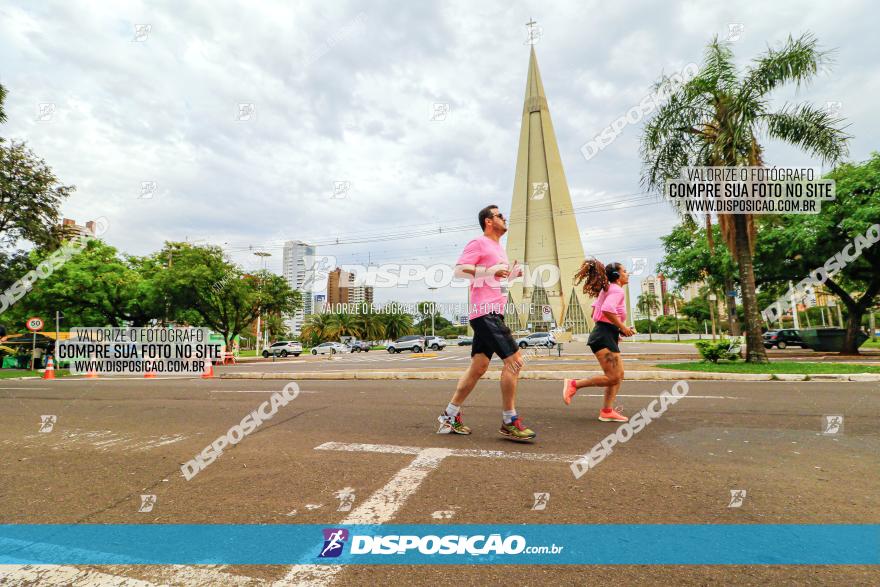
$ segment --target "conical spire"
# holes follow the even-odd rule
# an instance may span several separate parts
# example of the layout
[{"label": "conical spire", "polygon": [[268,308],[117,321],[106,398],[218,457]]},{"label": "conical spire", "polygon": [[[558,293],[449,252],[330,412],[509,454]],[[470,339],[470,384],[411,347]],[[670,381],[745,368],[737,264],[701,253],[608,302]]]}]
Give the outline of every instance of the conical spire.
[{"label": "conical spire", "polygon": [[[566,324],[566,315],[571,304],[579,304],[578,323],[591,315],[589,301],[583,293],[573,288],[573,277],[584,258],[584,254],[542,81],[535,51],[532,45],[530,55],[524,103],[507,242],[507,253],[510,261],[519,260],[533,275],[540,266],[554,266],[559,279],[550,279],[550,271],[542,271],[536,280],[525,279],[510,286],[510,299],[516,305],[538,302],[551,308],[552,320],[543,320],[546,313],[537,307],[534,311],[516,312],[519,323],[515,327],[539,330]],[[588,318],[582,327],[573,327],[575,332],[585,332],[592,324]]]}]

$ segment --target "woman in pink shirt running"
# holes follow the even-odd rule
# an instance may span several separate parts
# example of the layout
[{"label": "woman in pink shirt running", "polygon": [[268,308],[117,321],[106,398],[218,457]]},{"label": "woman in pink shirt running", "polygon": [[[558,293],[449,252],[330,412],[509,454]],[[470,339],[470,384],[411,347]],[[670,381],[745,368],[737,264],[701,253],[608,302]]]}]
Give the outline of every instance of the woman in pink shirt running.
[{"label": "woman in pink shirt running", "polygon": [[628,418],[620,414],[613,406],[614,401],[624,377],[624,370],[618,344],[620,336],[632,336],[634,331],[625,325],[626,316],[624,287],[628,282],[627,270],[619,263],[613,263],[603,266],[601,262],[595,259],[586,259],[575,275],[575,284],[584,282],[583,291],[592,297],[597,298],[593,305],[592,318],[595,324],[588,340],[588,344],[605,374],[584,380],[564,379],[563,398],[567,405],[580,387],[605,387],[603,407],[600,412],[598,420],[608,422],[627,422]]}]

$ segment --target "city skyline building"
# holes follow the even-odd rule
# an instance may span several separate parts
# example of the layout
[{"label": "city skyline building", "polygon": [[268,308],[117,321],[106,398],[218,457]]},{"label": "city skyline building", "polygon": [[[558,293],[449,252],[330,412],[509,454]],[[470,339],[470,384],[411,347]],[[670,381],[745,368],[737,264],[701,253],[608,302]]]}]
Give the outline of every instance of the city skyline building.
[{"label": "city skyline building", "polygon": [[282,276],[291,288],[301,292],[303,305],[295,314],[286,318],[285,322],[294,335],[300,335],[305,316],[314,313],[314,305],[313,294],[316,275],[315,261],[317,250],[316,246],[297,240],[292,240],[284,242],[282,261]]}]

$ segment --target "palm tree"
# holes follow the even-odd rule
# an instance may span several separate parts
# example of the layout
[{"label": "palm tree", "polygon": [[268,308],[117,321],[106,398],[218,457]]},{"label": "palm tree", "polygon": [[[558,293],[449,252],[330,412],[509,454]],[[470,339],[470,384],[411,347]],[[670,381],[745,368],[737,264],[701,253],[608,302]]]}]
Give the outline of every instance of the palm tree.
[{"label": "palm tree", "polygon": [[305,317],[304,323],[301,329],[301,336],[308,339],[313,346],[332,337],[327,333],[331,329],[330,320],[330,315],[325,313],[312,314]]},{"label": "palm tree", "polygon": [[[669,77],[661,78],[656,87],[670,92],[667,101],[647,125],[642,138],[643,182],[648,188],[662,192],[666,179],[678,177],[682,168],[688,166],[760,166],[764,164],[758,136],[785,141],[826,162],[835,162],[847,154],[847,136],[840,126],[841,120],[829,111],[805,103],[797,105],[786,104],[776,111],[771,110],[770,93],[782,85],[793,82],[797,87],[811,80],[829,60],[829,53],[818,49],[816,39],[808,33],[796,39],[789,37],[781,49],[769,49],[740,74],[735,66],[731,49],[714,38],[707,48],[702,68],[693,79],[677,88]],[[762,342],[752,260],[755,238],[755,226],[751,215],[719,215],[722,234],[738,265],[747,333],[747,362],[768,362]]]},{"label": "palm tree", "polygon": [[660,304],[657,295],[650,293],[641,293],[637,300],[637,307],[640,313],[647,316],[649,325],[649,341],[652,341],[652,325],[651,314],[659,309]]},{"label": "palm tree", "polygon": [[677,292],[670,291],[665,294],[664,299],[664,306],[671,306],[673,309],[676,326],[676,339],[680,342],[680,334],[677,310],[678,305],[683,301],[681,295]]},{"label": "palm tree", "polygon": [[361,331],[358,318],[356,314],[347,312],[338,312],[329,314],[329,327],[327,332],[332,338],[337,339],[344,336],[361,337]]},{"label": "palm tree", "polygon": [[357,323],[363,338],[370,341],[382,340],[385,336],[385,326],[382,320],[381,314],[371,311],[357,314]]},{"label": "palm tree", "polygon": [[413,319],[411,315],[401,311],[402,312],[384,312],[381,314],[384,327],[385,335],[389,339],[394,340],[400,337],[411,333],[413,329]]}]

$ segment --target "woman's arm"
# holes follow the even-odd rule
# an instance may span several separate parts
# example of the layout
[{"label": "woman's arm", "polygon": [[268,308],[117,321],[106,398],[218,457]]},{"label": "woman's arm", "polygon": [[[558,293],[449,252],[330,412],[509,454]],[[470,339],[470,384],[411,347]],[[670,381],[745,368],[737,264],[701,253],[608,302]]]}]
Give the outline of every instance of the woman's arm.
[{"label": "woman's arm", "polygon": [[607,320],[616,326],[621,332],[625,336],[632,336],[633,331],[626,326],[621,320],[617,313],[607,311],[603,311],[603,314]]}]

